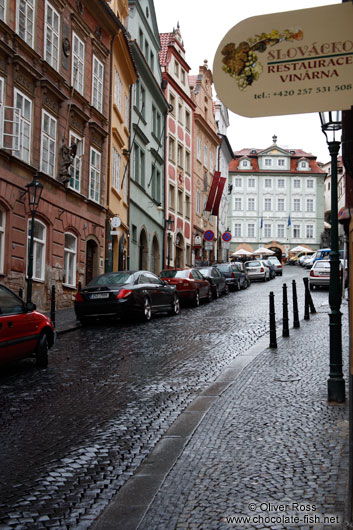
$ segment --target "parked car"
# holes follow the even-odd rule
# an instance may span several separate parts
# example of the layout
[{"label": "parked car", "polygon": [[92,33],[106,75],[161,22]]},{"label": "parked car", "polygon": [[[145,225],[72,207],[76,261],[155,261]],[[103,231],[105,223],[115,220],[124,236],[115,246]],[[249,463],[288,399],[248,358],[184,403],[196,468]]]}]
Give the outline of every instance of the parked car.
[{"label": "parked car", "polygon": [[212,289],[210,284],[196,268],[190,268],[184,269],[174,268],[172,269],[166,269],[161,271],[160,276],[161,279],[171,285],[175,286],[176,290],[181,301],[190,302],[199,307],[200,300],[212,301]]},{"label": "parked car", "polygon": [[310,270],[309,277],[309,285],[311,291],[316,287],[329,286],[330,280],[330,269],[331,265],[329,260],[325,259],[326,260],[318,260],[314,262]]},{"label": "parked car", "polygon": [[167,312],[173,315],[179,314],[180,310],[179,297],[174,286],[169,285],[149,271],[140,270],[138,271],[122,271],[106,273],[95,278],[83,289],[76,294],[74,305],[77,318],[83,325],[88,323],[93,318],[98,318],[116,316],[138,316],[144,321],[149,321],[154,313]]},{"label": "parked car", "polygon": [[11,290],[0,283],[0,363],[6,363],[10,361],[35,356],[37,367],[46,367],[48,363],[48,349],[55,343],[55,332],[51,319],[37,311],[34,303],[24,303],[22,299]]},{"label": "parked car", "polygon": [[223,294],[227,295],[229,293],[229,289],[228,284],[225,277],[220,271],[217,266],[205,266],[197,269],[202,275],[210,284],[212,289],[212,294],[214,298],[219,298],[220,295]]},{"label": "parked car", "polygon": [[269,268],[260,260],[251,260],[253,261],[249,261],[245,262],[245,267],[248,273],[249,277],[251,281],[256,280],[268,281],[270,279],[270,275]]},{"label": "parked car", "polygon": [[276,256],[269,256],[267,260],[269,262],[274,266],[275,270],[275,274],[278,275],[282,276],[283,274],[283,268],[281,263]]},{"label": "parked car", "polygon": [[233,290],[239,290],[248,286],[248,278],[246,273],[241,270],[239,266],[235,263],[223,263],[216,266],[219,267],[218,268],[225,277],[230,289]]},{"label": "parked car", "polygon": [[231,263],[233,263],[237,266],[240,272],[244,274],[246,279],[247,285],[247,287],[249,287],[251,283],[251,282],[246,269],[245,270],[244,262],[239,262],[235,261]]},{"label": "parked car", "polygon": [[269,269],[270,279],[274,279],[276,276],[276,270],[274,264],[267,259],[263,260],[261,260]]}]

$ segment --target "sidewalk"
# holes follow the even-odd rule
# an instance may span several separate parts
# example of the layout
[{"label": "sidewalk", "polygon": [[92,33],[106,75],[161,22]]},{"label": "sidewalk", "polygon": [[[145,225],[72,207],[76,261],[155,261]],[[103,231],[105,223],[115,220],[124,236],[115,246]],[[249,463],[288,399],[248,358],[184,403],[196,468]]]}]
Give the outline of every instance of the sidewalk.
[{"label": "sidewalk", "polygon": [[[80,322],[76,320],[75,312],[73,307],[71,308],[57,309],[55,313],[55,327],[57,334],[59,334],[74,330],[81,326]],[[47,317],[51,318],[50,311],[42,311]]]},{"label": "sidewalk", "polygon": [[[93,526],[93,530],[142,530],[271,528],[272,530],[292,528],[310,529],[343,528],[348,468],[348,404],[334,405],[327,404],[327,381],[329,370],[329,306],[323,306],[307,321],[301,321],[300,329],[291,329],[289,338],[281,339],[281,330],[277,329],[278,349],[268,349],[268,339],[237,358],[225,372],[183,412],[141,466],[137,473],[127,482]],[[342,305],[342,331],[344,366],[348,371],[348,308],[345,300]],[[346,395],[348,400],[348,377],[346,377]]]}]

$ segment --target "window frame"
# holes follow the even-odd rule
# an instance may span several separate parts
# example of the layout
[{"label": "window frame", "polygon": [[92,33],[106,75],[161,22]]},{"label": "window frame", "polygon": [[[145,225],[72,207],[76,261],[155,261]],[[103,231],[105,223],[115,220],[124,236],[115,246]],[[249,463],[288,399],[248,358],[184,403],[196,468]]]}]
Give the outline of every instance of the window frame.
[{"label": "window frame", "polygon": [[[45,281],[45,269],[47,237],[47,227],[43,222],[36,218],[34,221],[34,225],[39,224],[43,229],[43,239],[36,238],[34,235],[33,240],[33,262],[32,279],[35,281]],[[28,270],[29,255],[30,241],[31,237],[30,232],[32,224],[32,219],[28,217],[27,226],[27,251],[26,274],[27,278]],[[40,276],[36,276],[36,265],[38,249],[39,247],[41,248],[40,265]]]},{"label": "window frame", "polygon": [[[32,1],[28,0],[17,0],[16,5],[16,33],[33,49],[34,41],[35,19],[35,0]],[[24,33],[25,34],[21,35],[20,28],[20,12],[21,4],[25,6],[24,18],[25,20],[24,29]],[[28,27],[28,22],[29,18],[28,13],[29,10],[31,10],[32,15],[31,19],[32,31],[30,34]]]},{"label": "window frame", "polygon": [[[65,232],[64,237],[64,276],[63,285],[68,287],[75,288],[76,286],[76,275],[77,253],[77,237],[71,232]],[[73,238],[75,242],[75,249],[73,250],[66,246],[66,236],[69,236]],[[71,272],[73,283],[68,282],[70,281],[64,281],[69,277],[71,273],[67,274],[67,268],[70,268],[70,255],[73,256],[73,262],[71,265],[72,270]]]},{"label": "window frame", "polygon": [[[82,165],[83,167],[82,161],[84,153],[84,143],[83,138],[76,134],[74,131],[70,130],[70,145],[76,142],[77,146],[77,151],[75,156],[70,167],[70,175],[69,187],[80,194],[81,189],[82,171]],[[78,181],[78,188],[73,184]],[[78,174],[78,179],[75,175],[76,171]]]},{"label": "window frame", "polygon": [[[92,146],[90,146],[90,152],[89,175],[89,199],[96,203],[100,204],[101,182],[101,173],[102,153]],[[97,163],[92,159],[92,155],[95,156],[93,158],[99,160],[99,168]]]},{"label": "window frame", "polygon": [[[16,156],[22,160],[30,164],[31,162],[32,133],[32,125],[33,101],[27,96],[15,87],[14,90],[14,108],[20,109],[20,118],[19,122],[20,132],[20,145],[18,151],[13,151],[14,156]],[[24,125],[28,125],[28,132],[27,136],[28,140],[28,147],[26,151],[24,151],[23,140],[24,135],[23,133]],[[30,117],[29,120],[24,114],[24,108],[23,103],[27,103],[25,102],[29,103],[30,113],[29,111]],[[22,99],[22,103],[21,107],[17,107],[17,98],[19,95]],[[28,157],[23,155],[28,152]]]},{"label": "window frame", "polygon": [[[103,62],[99,60],[97,56],[94,53],[92,56],[92,81],[91,98],[91,102],[92,106],[98,110],[99,112],[103,113],[103,106],[104,84],[104,66]],[[99,74],[95,71],[95,66],[99,67],[98,68]],[[121,109],[121,103],[120,105],[120,111]]]},{"label": "window frame", "polygon": [[[46,62],[53,68],[57,71],[59,71],[60,60],[61,26],[61,18],[59,13],[50,2],[47,0],[45,2],[45,16],[44,39],[44,57]],[[48,19],[48,12],[49,8],[56,17],[58,21],[58,26],[59,27],[55,28],[53,22],[50,24],[47,19]],[[52,36],[48,52],[48,35]],[[53,49],[57,51],[53,54]],[[51,56],[49,54],[51,48]],[[55,39],[56,41],[56,47],[55,44]]]},{"label": "window frame", "polygon": [[0,204],[0,274],[4,274],[5,255],[5,251],[6,245],[5,247],[6,227],[6,211]]},{"label": "window frame", "polygon": [[[56,178],[56,160],[57,138],[57,119],[44,109],[42,109],[41,139],[40,164],[40,168],[42,172],[52,177],[52,178]],[[49,122],[49,131],[44,130],[45,118],[48,118]],[[52,136],[51,131],[51,126],[52,122],[54,124],[55,134],[56,135]],[[46,151],[48,154],[47,161],[44,160],[44,154]],[[53,157],[53,161],[51,165],[50,161],[51,154]],[[49,146],[45,147],[46,140]]]},{"label": "window frame", "polygon": [[[75,31],[72,31],[72,49],[71,72],[71,85],[76,91],[82,95],[84,95],[84,84],[85,70],[84,66],[85,58],[85,44],[84,42]],[[77,62],[78,68],[78,77],[75,77],[75,66]],[[78,52],[75,52],[75,40],[79,46]]]}]

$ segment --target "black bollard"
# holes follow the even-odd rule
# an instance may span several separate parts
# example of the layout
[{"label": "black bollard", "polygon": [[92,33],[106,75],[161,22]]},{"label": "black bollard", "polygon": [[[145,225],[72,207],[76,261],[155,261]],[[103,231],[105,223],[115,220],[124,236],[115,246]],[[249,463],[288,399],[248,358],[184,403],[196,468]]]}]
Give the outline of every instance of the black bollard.
[{"label": "black bollard", "polygon": [[308,286],[308,290],[309,302],[310,312],[314,314],[316,313],[316,311],[312,298],[311,293],[309,288]]},{"label": "black bollard", "polygon": [[275,315],[274,294],[272,291],[269,294],[269,302],[270,324],[270,342],[269,347],[272,348],[277,348],[276,328]]},{"label": "black bollard", "polygon": [[304,320],[310,320],[309,305],[309,299],[310,295],[308,285],[308,278],[303,278],[303,280],[305,287],[305,301],[304,316]]},{"label": "black bollard", "polygon": [[21,299],[23,299],[23,288],[21,288],[20,287],[19,292],[18,294]]},{"label": "black bollard", "polygon": [[292,286],[293,306],[293,327],[295,328],[299,328],[300,326],[298,308],[297,294],[296,285],[296,281],[292,279]]},{"label": "black bollard", "polygon": [[289,332],[288,313],[288,303],[287,290],[287,286],[284,282],[283,287],[283,324],[282,337],[289,337]]},{"label": "black bollard", "polygon": [[55,285],[53,285],[51,289],[51,302],[50,317],[52,321],[54,327],[55,329]]}]

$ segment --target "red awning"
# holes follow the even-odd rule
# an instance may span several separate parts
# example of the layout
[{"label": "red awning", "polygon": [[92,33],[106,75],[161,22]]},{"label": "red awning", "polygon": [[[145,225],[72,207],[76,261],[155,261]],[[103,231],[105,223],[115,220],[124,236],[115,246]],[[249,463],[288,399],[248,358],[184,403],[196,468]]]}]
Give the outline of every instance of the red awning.
[{"label": "red awning", "polygon": [[220,177],[214,202],[212,210],[212,215],[217,216],[218,216],[220,202],[222,197],[223,192],[226,180],[226,178],[224,177]]},{"label": "red awning", "polygon": [[213,212],[212,211],[214,202],[219,183],[221,176],[220,178],[221,173],[219,171],[215,171],[212,182],[211,187],[209,191],[207,202],[205,207],[205,211]]}]

